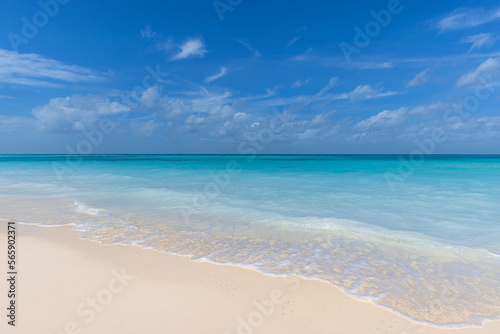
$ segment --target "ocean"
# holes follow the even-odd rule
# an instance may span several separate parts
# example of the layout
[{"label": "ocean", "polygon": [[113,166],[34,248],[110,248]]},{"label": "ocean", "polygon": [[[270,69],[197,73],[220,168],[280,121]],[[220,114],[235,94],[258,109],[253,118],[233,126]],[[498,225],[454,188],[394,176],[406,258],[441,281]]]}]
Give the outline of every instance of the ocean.
[{"label": "ocean", "polygon": [[177,254],[190,255],[193,259],[251,267],[270,275],[296,275],[325,281],[341,288],[354,297],[374,302],[417,321],[444,326],[480,325],[485,319],[498,319],[500,315],[500,156],[436,155],[417,158],[404,155],[267,155],[251,156],[229,155],[0,155],[0,218],[35,224],[51,225],[72,224],[82,237],[106,244],[131,244]]}]

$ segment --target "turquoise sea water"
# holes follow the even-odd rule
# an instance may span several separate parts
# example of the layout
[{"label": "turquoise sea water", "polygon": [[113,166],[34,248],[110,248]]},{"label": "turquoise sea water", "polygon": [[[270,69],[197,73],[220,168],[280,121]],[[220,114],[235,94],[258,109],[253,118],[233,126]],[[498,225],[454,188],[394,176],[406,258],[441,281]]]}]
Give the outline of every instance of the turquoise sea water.
[{"label": "turquoise sea water", "polygon": [[40,224],[74,224],[84,237],[104,243],[134,244],[174,253],[191,255],[195,258],[252,267],[269,274],[292,274],[325,280],[340,287],[352,295],[395,310],[413,319],[448,326],[480,323],[486,319],[498,319],[500,311],[500,156],[428,156],[418,163],[405,156],[390,155],[246,156],[111,155],[89,156],[26,155],[4,156],[0,157],[0,218]]}]

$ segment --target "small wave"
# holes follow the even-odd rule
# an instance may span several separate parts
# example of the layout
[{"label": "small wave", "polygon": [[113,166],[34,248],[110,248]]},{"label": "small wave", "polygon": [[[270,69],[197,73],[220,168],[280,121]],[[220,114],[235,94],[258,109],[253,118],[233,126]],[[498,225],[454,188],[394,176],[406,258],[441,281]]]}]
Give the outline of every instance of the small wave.
[{"label": "small wave", "polygon": [[333,236],[345,235],[343,236],[359,237],[363,239],[414,247],[432,249],[436,251],[449,251],[458,254],[474,254],[482,256],[500,257],[500,255],[482,247],[469,247],[452,243],[448,240],[444,240],[426,235],[417,232],[407,231],[391,230],[378,226],[369,225],[355,220],[334,218],[326,218],[310,216],[309,217],[293,218],[293,219],[281,217],[273,221],[264,220],[253,223],[270,226],[286,231],[295,231],[299,233],[302,231],[314,232]]},{"label": "small wave", "polygon": [[103,212],[103,209],[95,208],[90,207],[86,205],[75,201],[74,203],[76,207],[76,211],[82,213],[90,214],[91,215],[95,215],[100,213]]},{"label": "small wave", "polygon": [[163,224],[147,224],[130,216],[126,218],[101,208],[96,208],[79,201],[73,201],[70,210],[60,210],[60,203],[52,203],[53,209],[44,202],[46,214],[60,215],[50,220],[40,216],[34,203],[29,204],[36,214],[37,221],[73,223],[81,237],[105,244],[132,244],[161,251],[222,263],[234,264],[255,269],[270,275],[294,275],[326,281],[341,288],[354,297],[371,301],[418,321],[443,326],[479,325],[485,320],[497,319],[500,314],[500,262],[498,258],[484,257],[468,251],[458,252],[455,248],[416,242],[412,238],[390,235],[366,230],[355,221],[337,220],[335,226],[326,221],[307,222],[310,217],[295,221],[295,225],[289,220],[276,221],[274,225],[260,224],[260,230],[269,232],[249,235],[235,235],[205,231],[195,231],[186,224],[175,226]]}]

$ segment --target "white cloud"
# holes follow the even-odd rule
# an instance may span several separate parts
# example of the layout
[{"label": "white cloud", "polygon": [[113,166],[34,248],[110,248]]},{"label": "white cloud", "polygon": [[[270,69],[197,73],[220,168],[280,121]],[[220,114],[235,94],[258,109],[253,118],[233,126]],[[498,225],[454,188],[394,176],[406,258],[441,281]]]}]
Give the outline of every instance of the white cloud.
[{"label": "white cloud", "polygon": [[140,100],[141,104],[147,108],[151,108],[154,107],[156,102],[159,98],[160,97],[159,90],[158,86],[154,86],[149,88],[144,91],[142,95]]},{"label": "white cloud", "polygon": [[58,86],[63,82],[70,82],[72,83],[97,81],[102,79],[102,76],[96,72],[89,69],[73,65],[66,65],[56,60],[50,59],[37,54],[21,54],[17,52],[3,49],[0,49],[0,83],[14,84],[39,87],[54,87]]},{"label": "white cloud", "polygon": [[201,133],[205,132],[214,138],[224,138],[227,140],[232,140],[236,137],[242,135],[247,125],[251,123],[252,116],[243,112],[236,112],[232,105],[220,105],[214,104],[204,113],[194,113],[187,116],[184,122],[184,128],[177,128],[177,130],[184,130],[193,133]]},{"label": "white cloud", "polygon": [[406,86],[409,87],[413,87],[421,85],[428,81],[428,75],[429,69],[422,70],[424,71],[418,73],[413,79],[408,82]]},{"label": "white cloud", "polygon": [[43,131],[58,133],[64,133],[79,132],[87,130],[95,126],[98,120],[103,116],[120,114],[130,110],[128,107],[117,102],[111,102],[108,97],[92,95],[85,96],[77,95],[64,98],[54,98],[50,100],[48,104],[34,108],[32,111],[33,116],[39,121],[39,128]]},{"label": "white cloud", "polygon": [[12,96],[0,95],[0,99],[14,99],[14,97]]},{"label": "white cloud", "polygon": [[140,122],[136,121],[132,122],[130,126],[133,131],[134,136],[139,137],[150,137],[159,126],[160,124],[154,120],[150,120],[146,122]]},{"label": "white cloud", "polygon": [[478,84],[480,79],[480,78],[484,78],[489,75],[493,75],[497,74],[500,70],[500,58],[489,58],[478,66],[476,69],[462,76],[456,81],[456,85],[460,87],[466,85]]},{"label": "white cloud", "polygon": [[488,10],[481,8],[474,9],[460,9],[456,10],[439,21],[437,25],[440,30],[443,31],[470,28],[482,25],[491,22],[500,18],[500,8]]},{"label": "white cloud", "polygon": [[361,121],[354,126],[355,130],[365,131],[371,128],[382,128],[393,127],[398,125],[402,123],[406,118],[407,108],[403,107],[396,110],[385,110],[381,112],[376,115],[369,118]]},{"label": "white cloud", "polygon": [[447,103],[439,102],[435,102],[425,105],[421,105],[411,108],[408,112],[409,115],[428,116],[435,114],[437,112],[444,111],[451,106]]},{"label": "white cloud", "polygon": [[179,48],[179,45],[175,43],[174,39],[172,37],[168,37],[168,38],[157,43],[156,46],[159,50],[166,51],[170,53],[171,53],[177,48]]},{"label": "white cloud", "polygon": [[159,107],[160,111],[164,116],[168,120],[175,120],[191,112],[193,108],[191,101],[183,99],[175,98],[171,98],[165,95],[159,102]]},{"label": "white cloud", "polygon": [[218,73],[214,75],[206,77],[205,80],[208,84],[209,83],[218,79],[226,75],[228,69],[225,67],[221,67]]},{"label": "white cloud", "polygon": [[466,120],[459,120],[445,124],[444,125],[444,129],[447,133],[448,141],[452,141],[461,143],[474,141],[478,141],[479,146],[484,145],[486,139],[491,139],[496,138],[495,142],[497,142],[500,137],[500,117],[486,117],[472,117]]},{"label": "white cloud", "polygon": [[305,80],[300,80],[300,79],[295,82],[291,85],[291,88],[298,88],[302,86],[307,85],[310,81],[311,79],[309,78]]},{"label": "white cloud", "polygon": [[205,123],[205,116],[204,116],[192,114],[188,116],[185,121],[185,124],[189,126],[192,125],[200,125],[204,123]]},{"label": "white cloud", "polygon": [[383,88],[378,88],[376,89],[369,85],[358,85],[354,90],[348,93],[349,100],[352,102],[357,101],[376,98],[381,97],[387,96],[394,95],[397,93],[395,92],[383,92]]},{"label": "white cloud", "polygon": [[243,112],[236,112],[233,117],[234,120],[239,121],[245,121],[251,118],[251,115],[247,114]]},{"label": "white cloud", "polygon": [[224,105],[230,103],[230,97],[233,95],[228,91],[221,93],[214,93],[203,90],[201,93],[202,95],[195,98],[191,99],[192,107],[194,112],[208,112],[210,108],[217,104],[217,106]]},{"label": "white cloud", "polygon": [[478,34],[466,37],[461,40],[462,43],[470,43],[472,44],[469,50],[470,53],[474,48],[489,47],[493,46],[498,39],[498,37],[490,33],[481,33],[479,34]]},{"label": "white cloud", "polygon": [[141,36],[144,38],[151,39],[155,39],[160,37],[161,36],[157,33],[153,31],[149,25],[147,25],[144,29],[140,29]]},{"label": "white cloud", "polygon": [[171,58],[171,60],[176,60],[185,59],[191,57],[198,57],[202,58],[207,52],[203,38],[191,38],[186,41],[178,47],[178,51]]},{"label": "white cloud", "polygon": [[424,138],[430,136],[433,129],[437,127],[441,128],[446,131],[448,142],[454,142],[468,140],[480,140],[480,138],[500,138],[500,132],[499,127],[500,121],[500,117],[487,117],[481,116],[475,117],[471,117],[466,120],[457,117],[451,122],[443,122],[442,116],[444,111],[449,110],[453,107],[454,103],[437,101],[424,105],[420,105],[413,107],[403,107],[393,110],[385,110],[375,115],[360,121],[352,127],[353,132],[351,137],[357,141],[386,143],[397,142],[413,142],[415,138]]}]

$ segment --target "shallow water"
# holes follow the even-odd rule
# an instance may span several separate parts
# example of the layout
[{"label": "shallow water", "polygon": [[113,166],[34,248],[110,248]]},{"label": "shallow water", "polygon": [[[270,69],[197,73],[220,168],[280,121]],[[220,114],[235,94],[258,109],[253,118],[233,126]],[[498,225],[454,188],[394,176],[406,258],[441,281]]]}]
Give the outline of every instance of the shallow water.
[{"label": "shallow water", "polygon": [[484,319],[496,319],[500,313],[500,156],[433,156],[407,170],[409,157],[383,156],[143,156],[0,156],[0,218],[43,224],[75,223],[82,236],[105,243],[129,243],[218,262],[241,264],[272,274],[293,274],[326,280],[357,297],[370,300],[417,320],[444,325],[480,324]]}]

